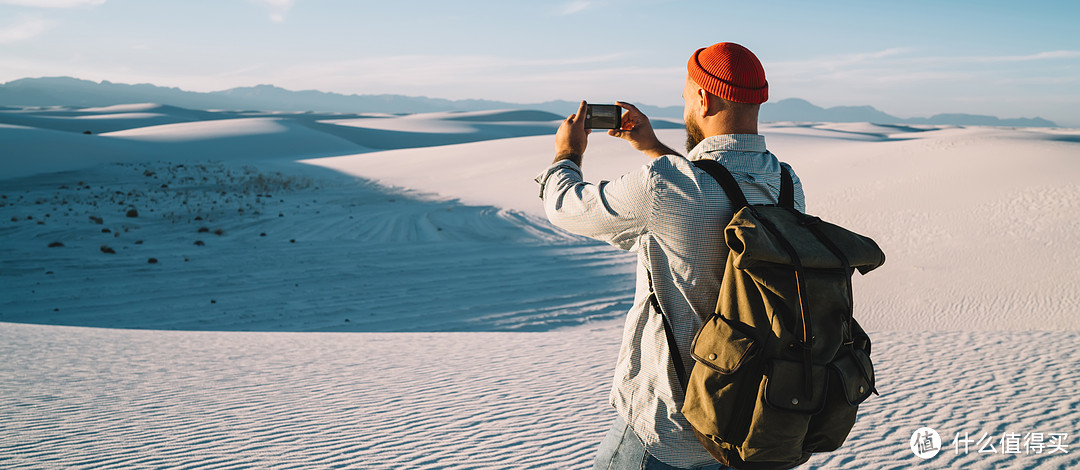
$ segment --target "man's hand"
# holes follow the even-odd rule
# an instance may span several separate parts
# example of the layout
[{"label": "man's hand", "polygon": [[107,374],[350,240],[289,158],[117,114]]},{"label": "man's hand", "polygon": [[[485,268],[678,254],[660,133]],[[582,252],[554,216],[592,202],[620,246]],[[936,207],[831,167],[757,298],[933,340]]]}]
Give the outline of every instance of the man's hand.
[{"label": "man's hand", "polygon": [[555,162],[563,160],[569,160],[581,166],[583,155],[587,146],[590,130],[585,128],[586,101],[582,101],[576,114],[570,115],[560,126],[555,136],[556,154]]},{"label": "man's hand", "polygon": [[615,103],[626,110],[622,117],[622,125],[620,129],[609,130],[609,135],[621,138],[628,141],[634,148],[644,153],[651,158],[656,158],[666,155],[679,155],[675,151],[660,142],[648,118],[632,104],[618,101]]}]

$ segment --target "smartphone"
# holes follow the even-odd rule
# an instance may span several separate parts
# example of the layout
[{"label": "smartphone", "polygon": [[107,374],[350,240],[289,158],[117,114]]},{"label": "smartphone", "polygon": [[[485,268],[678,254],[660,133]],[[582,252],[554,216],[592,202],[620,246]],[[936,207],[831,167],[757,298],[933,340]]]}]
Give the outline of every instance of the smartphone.
[{"label": "smartphone", "polygon": [[617,129],[621,128],[621,124],[622,108],[617,105],[606,105],[608,104],[599,105],[587,104],[585,116],[585,127],[588,129]]}]

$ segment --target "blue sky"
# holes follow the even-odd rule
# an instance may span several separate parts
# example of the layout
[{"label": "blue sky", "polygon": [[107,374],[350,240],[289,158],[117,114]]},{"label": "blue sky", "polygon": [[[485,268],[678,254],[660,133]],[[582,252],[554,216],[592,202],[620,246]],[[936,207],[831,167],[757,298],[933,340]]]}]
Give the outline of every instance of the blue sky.
[{"label": "blue sky", "polygon": [[1080,1],[789,1],[561,0],[557,1],[177,0],[0,0],[0,83],[24,77],[62,76],[127,83],[150,83],[196,91],[209,91],[260,84],[358,94],[392,93],[457,99],[480,98],[524,103],[561,99],[600,102],[618,99],[656,105],[680,105],[686,59],[694,49],[722,41],[740,42],[755,52],[765,65],[773,101],[797,96],[821,106],[870,105],[903,118],[949,112],[988,114],[1006,118],[1038,116],[1080,128]]}]

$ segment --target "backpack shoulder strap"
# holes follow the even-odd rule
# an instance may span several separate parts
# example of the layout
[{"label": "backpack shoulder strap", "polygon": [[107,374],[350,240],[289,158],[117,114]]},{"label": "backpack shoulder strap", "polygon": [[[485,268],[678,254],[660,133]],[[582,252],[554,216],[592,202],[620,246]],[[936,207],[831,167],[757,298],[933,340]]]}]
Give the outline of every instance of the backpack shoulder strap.
[{"label": "backpack shoulder strap", "polygon": [[678,379],[684,393],[686,392],[689,381],[689,375],[686,371],[682,360],[682,356],[679,351],[673,331],[673,327],[670,322],[668,316],[664,314],[662,308],[659,303],[656,293],[652,292],[650,296],[650,301],[653,307],[661,316],[669,351],[675,370]]},{"label": "backpack shoulder strap", "polygon": [[[717,161],[708,159],[701,159],[690,162],[711,175],[722,187],[735,207],[735,211],[745,206],[749,205],[738,183],[727,169]],[[778,203],[780,207],[794,209],[794,186],[793,179],[786,166],[781,165],[781,188]]]},{"label": "backpack shoulder strap", "polygon": [[794,186],[793,179],[786,165],[781,165],[781,188],[778,203],[780,207],[791,209],[795,209],[794,196]]},{"label": "backpack shoulder strap", "polygon": [[699,159],[691,162],[696,166],[711,175],[721,186],[734,206],[735,212],[749,204],[737,182],[728,170],[721,164],[715,160],[707,159]]}]

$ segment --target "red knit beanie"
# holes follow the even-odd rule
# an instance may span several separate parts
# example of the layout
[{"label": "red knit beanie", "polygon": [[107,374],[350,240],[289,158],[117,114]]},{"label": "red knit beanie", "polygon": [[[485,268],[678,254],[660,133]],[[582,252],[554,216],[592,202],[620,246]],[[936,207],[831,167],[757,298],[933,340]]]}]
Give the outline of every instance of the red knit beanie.
[{"label": "red knit beanie", "polygon": [[723,42],[696,51],[689,60],[687,67],[690,78],[702,88],[710,93],[726,100],[744,103],[764,103],[768,98],[768,85],[763,67],[757,57],[749,50],[737,43]]}]

